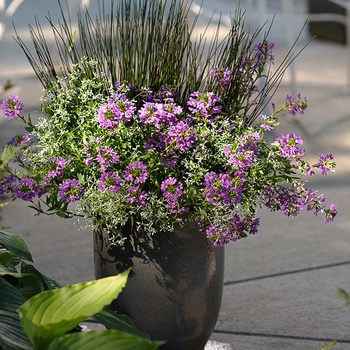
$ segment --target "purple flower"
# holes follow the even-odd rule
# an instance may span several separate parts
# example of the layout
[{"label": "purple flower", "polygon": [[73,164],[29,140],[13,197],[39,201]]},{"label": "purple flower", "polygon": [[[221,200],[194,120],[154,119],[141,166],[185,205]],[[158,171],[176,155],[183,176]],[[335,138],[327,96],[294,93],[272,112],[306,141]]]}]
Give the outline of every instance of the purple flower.
[{"label": "purple flower", "polygon": [[256,60],[256,68],[258,68],[265,65],[265,63],[269,62],[274,63],[274,59],[273,50],[275,48],[275,44],[276,43],[265,40],[263,42],[259,43],[255,46]]},{"label": "purple flower", "polygon": [[121,187],[122,180],[116,173],[112,172],[106,172],[101,175],[101,176],[98,183],[98,188],[101,190],[106,190],[112,192],[118,192]]},{"label": "purple flower", "polygon": [[206,230],[206,235],[208,239],[212,242],[214,246],[222,246],[230,242],[229,235],[229,231],[223,229],[218,227],[216,224],[211,224]]},{"label": "purple flower", "polygon": [[337,205],[335,204],[333,204],[329,207],[330,208],[325,210],[326,216],[324,222],[327,223],[332,222],[337,214],[338,212]]},{"label": "purple flower", "polygon": [[161,185],[161,189],[165,198],[171,201],[175,202],[179,200],[179,198],[183,197],[184,196],[182,183],[178,181],[174,178],[173,177],[169,177],[169,178],[163,181]]},{"label": "purple flower", "polygon": [[108,101],[110,106],[112,106],[114,113],[116,123],[117,122],[128,121],[132,120],[133,117],[136,109],[136,106],[130,101],[129,101],[124,93],[116,93],[113,97],[113,98]]},{"label": "purple flower", "polygon": [[148,177],[148,173],[145,165],[141,162],[134,162],[130,164],[129,164],[125,170],[124,172],[124,176],[126,180],[131,181],[136,184],[144,183],[147,179]]},{"label": "purple flower", "polygon": [[200,116],[205,118],[214,119],[216,115],[220,113],[223,107],[218,103],[221,103],[221,99],[212,92],[205,93],[201,93],[197,91],[191,94],[187,104],[190,111],[195,115]]},{"label": "purple flower", "polygon": [[29,178],[22,178],[24,179],[20,179],[18,183],[13,188],[13,190],[15,197],[26,201],[30,201],[36,196],[40,193],[38,187],[33,179]]},{"label": "purple flower", "polygon": [[[170,213],[178,215],[185,213],[189,211],[189,208],[185,205],[183,205],[176,201],[173,201],[169,200],[167,204],[168,208]],[[176,220],[181,221],[184,220],[180,217],[182,216],[178,216]]]},{"label": "purple flower", "polygon": [[49,177],[54,178],[63,176],[63,171],[69,161],[61,157],[51,158],[51,163],[54,168],[53,170],[48,171],[48,173]]},{"label": "purple flower", "polygon": [[23,110],[24,106],[17,95],[10,95],[7,100],[4,100],[1,105],[0,109],[2,110],[4,114],[7,119],[13,119],[20,114]]},{"label": "purple flower", "polygon": [[189,127],[187,124],[182,121],[181,121],[175,125],[171,126],[168,130],[168,137],[166,140],[167,144],[175,146],[174,147],[174,148],[183,152],[188,151],[191,147],[194,142],[195,142],[196,138],[195,132],[193,128]]},{"label": "purple flower", "polygon": [[108,128],[113,129],[116,127],[115,122],[116,117],[114,105],[109,104],[101,107],[100,108],[98,112],[98,120],[100,124],[104,127]]},{"label": "purple flower", "polygon": [[213,69],[208,75],[216,78],[214,85],[220,87],[221,92],[222,91],[226,91],[231,82],[231,79],[232,73],[228,68],[224,69],[215,68],[217,69]]},{"label": "purple flower", "polygon": [[179,159],[179,155],[170,152],[166,152],[166,154],[160,156],[160,161],[167,169],[173,168],[176,166]]},{"label": "purple flower", "polygon": [[10,190],[12,186],[15,182],[16,180],[14,176],[13,175],[5,176],[3,173],[0,178],[0,196],[4,194]]},{"label": "purple flower", "polygon": [[261,128],[266,131],[270,131],[274,129],[274,127],[270,124],[273,124],[273,119],[272,121],[270,117],[265,115],[261,115],[260,117],[263,121],[263,124],[260,125]]},{"label": "purple flower", "polygon": [[145,103],[143,107],[138,111],[138,116],[143,123],[152,123],[156,125],[160,124],[164,113],[163,104],[159,103],[153,103],[147,102],[149,103]]},{"label": "purple flower", "polygon": [[295,101],[293,101],[291,96],[289,95],[286,96],[285,102],[285,106],[288,110],[290,115],[296,115],[297,113],[304,114],[305,110],[307,107],[307,100],[306,96],[303,101],[299,92]]},{"label": "purple flower", "polygon": [[258,154],[258,147],[255,143],[251,142],[248,142],[244,145],[240,146],[236,152],[232,153],[229,147],[227,145],[224,149],[224,153],[229,157],[229,162],[236,167],[240,168],[239,169],[244,171],[249,169],[255,162],[257,158]]},{"label": "purple flower", "polygon": [[130,121],[133,117],[134,111],[135,113],[136,108],[133,103],[127,100],[123,94],[117,94],[114,96],[115,100],[109,98],[108,104],[101,107],[98,112],[98,120],[101,125],[107,128],[112,129],[116,128],[121,121]]},{"label": "purple flower", "polygon": [[257,234],[260,222],[259,218],[254,218],[250,215],[246,214],[242,218],[236,213],[225,226],[219,226],[216,224],[211,224],[206,230],[206,234],[209,239],[213,242],[214,246],[221,246],[230,242],[234,242],[251,234]]},{"label": "purple flower", "polygon": [[108,168],[119,162],[119,157],[116,153],[116,152],[111,149],[111,147],[107,146],[102,148],[98,151],[97,158],[97,159],[101,167],[101,171],[105,171]]},{"label": "purple flower", "polygon": [[30,138],[30,135],[27,133],[23,134],[19,134],[12,138],[9,143],[12,146],[17,147],[25,143],[29,143],[28,142]]},{"label": "purple flower", "polygon": [[210,172],[205,175],[204,183],[205,187],[204,196],[206,200],[210,203],[214,205],[231,205],[240,202],[242,198],[242,194],[246,184],[244,174],[240,172],[236,172],[233,177],[226,173],[222,173],[218,175],[214,172]]},{"label": "purple flower", "polygon": [[84,188],[82,184],[76,179],[69,179],[71,180],[66,180],[59,185],[59,192],[58,194],[60,198],[65,200],[68,202],[73,202],[78,200],[83,196],[84,192]]},{"label": "purple flower", "polygon": [[287,158],[288,159],[296,157],[301,157],[305,155],[305,150],[301,150],[301,149],[298,145],[303,143],[303,141],[300,136],[298,136],[293,133],[285,135],[280,135],[276,138],[275,142],[278,144],[280,151],[279,153],[281,157]]},{"label": "purple flower", "polygon": [[319,157],[319,161],[316,166],[317,167],[321,170],[321,174],[323,175],[327,175],[328,174],[332,171],[333,173],[335,170],[335,163],[333,160],[333,155],[329,153],[325,154],[320,154]]},{"label": "purple flower", "polygon": [[143,206],[146,204],[147,197],[147,193],[145,191],[139,190],[141,189],[137,186],[130,186],[128,189],[128,194],[126,195],[126,199],[131,203],[136,205]]}]

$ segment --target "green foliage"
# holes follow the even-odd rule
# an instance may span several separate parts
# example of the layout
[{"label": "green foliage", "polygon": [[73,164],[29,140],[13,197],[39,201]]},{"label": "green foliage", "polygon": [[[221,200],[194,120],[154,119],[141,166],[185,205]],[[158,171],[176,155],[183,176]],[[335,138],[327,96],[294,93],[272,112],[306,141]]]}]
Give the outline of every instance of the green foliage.
[{"label": "green foliage", "polygon": [[50,346],[48,350],[70,350],[74,349],[95,350],[112,350],[116,349],[121,350],[156,350],[162,342],[151,342],[147,340],[138,338],[136,336],[112,330],[108,331],[93,331],[86,333],[75,333],[66,335],[55,340]]},{"label": "green foliage", "polygon": [[339,288],[338,291],[338,296],[344,300],[346,306],[350,306],[350,294],[345,290],[341,288]]},{"label": "green foliage", "polygon": [[36,349],[44,349],[57,337],[75,328],[82,322],[95,314],[111,303],[118,295],[126,283],[129,271],[126,271],[119,275],[106,278],[100,280],[76,284],[40,293],[31,298],[22,305],[18,309],[23,329],[29,339]]},{"label": "green foliage", "polygon": [[[137,329],[132,320],[127,315],[118,315],[103,308],[116,298],[126,283],[129,270],[119,275],[94,281],[86,282],[64,287],[60,287],[58,283],[41,273],[32,265],[25,261],[33,261],[31,253],[25,240],[20,236],[0,231],[0,288],[1,292],[0,305],[0,348],[6,350],[52,349],[67,349],[71,350],[100,348],[98,344],[108,342],[100,349],[113,350],[117,344],[119,349],[156,349],[160,343],[150,341],[147,334]],[[104,326],[109,330],[94,332],[83,332],[73,336],[63,336],[70,331],[78,332],[82,329],[78,325],[90,317]]]},{"label": "green foliage", "polygon": [[[324,344],[320,350],[328,350],[332,348],[336,345],[336,341],[331,342],[333,343],[328,343]],[[314,349],[317,350],[318,350],[318,348]]]}]

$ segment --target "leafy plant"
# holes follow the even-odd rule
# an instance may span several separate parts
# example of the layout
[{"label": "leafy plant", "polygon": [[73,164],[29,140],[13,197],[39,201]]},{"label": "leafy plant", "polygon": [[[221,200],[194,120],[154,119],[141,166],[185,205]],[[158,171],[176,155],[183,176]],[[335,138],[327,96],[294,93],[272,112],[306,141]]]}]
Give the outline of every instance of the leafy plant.
[{"label": "leafy plant", "polygon": [[[101,348],[96,344],[104,344],[101,349],[114,349],[117,344],[119,349],[130,348],[143,350],[156,349],[160,343],[156,342],[150,342],[147,334],[137,329],[131,319],[124,315],[118,315],[103,308],[114,300],[125,285],[129,271],[128,270],[119,275],[94,281],[86,282],[64,287],[60,287],[56,282],[41,273],[32,265],[26,262],[34,262],[24,238],[0,230],[0,288],[1,292],[0,305],[0,347],[6,350],[47,349],[81,349],[92,349]],[[79,324],[89,318],[92,318],[106,327],[106,331],[81,332]],[[72,331],[79,334],[65,334]]]}]

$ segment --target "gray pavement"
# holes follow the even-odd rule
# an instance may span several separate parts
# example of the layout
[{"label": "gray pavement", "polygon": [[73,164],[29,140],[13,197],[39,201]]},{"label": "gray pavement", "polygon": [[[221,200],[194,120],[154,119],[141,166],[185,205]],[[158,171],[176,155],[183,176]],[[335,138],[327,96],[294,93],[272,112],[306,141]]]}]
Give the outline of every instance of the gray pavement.
[{"label": "gray pavement", "polygon": [[[310,186],[326,194],[328,201],[337,203],[340,211],[334,223],[325,225],[320,218],[303,214],[295,220],[266,210],[261,210],[261,228],[257,236],[226,246],[226,268],[224,292],[221,313],[211,340],[219,342],[222,348],[238,350],[309,350],[321,349],[322,345],[337,339],[336,350],[350,350],[350,310],[344,306],[344,301],[337,296],[337,289],[342,288],[350,292],[350,128],[349,95],[343,94],[347,83],[347,48],[341,45],[316,39],[302,52],[295,65],[297,91],[308,97],[309,107],[305,115],[293,120],[286,118],[282,123],[280,132],[293,131],[302,136],[310,159],[316,158],[319,153],[333,152],[337,163],[337,172],[326,177],[317,176],[310,179]],[[23,202],[15,201],[0,210],[0,225],[11,227],[9,231],[23,235],[31,248],[36,265],[40,270],[64,284],[73,283],[93,279],[92,242],[92,232],[80,230],[68,220],[45,216],[35,217]],[[0,42],[0,86],[9,78],[16,85],[10,93],[18,93],[27,105],[27,110],[34,114],[38,110],[41,87],[19,49],[13,42],[10,29]],[[272,39],[277,41],[276,65],[286,51],[283,38],[283,22],[276,19],[276,28],[271,32]],[[0,139],[1,145],[22,126],[0,118]],[[19,8],[13,19],[20,21],[21,33],[25,33],[25,24],[31,19],[26,11],[37,11],[42,14],[45,1],[36,8]],[[288,72],[274,100],[278,105],[291,90],[291,79]],[[294,29],[301,25],[306,11],[306,0],[295,1],[297,12]],[[228,9],[230,1],[216,1],[217,8]],[[270,1],[271,11],[278,10],[277,1]],[[306,31],[302,36],[301,45],[309,39]]]}]

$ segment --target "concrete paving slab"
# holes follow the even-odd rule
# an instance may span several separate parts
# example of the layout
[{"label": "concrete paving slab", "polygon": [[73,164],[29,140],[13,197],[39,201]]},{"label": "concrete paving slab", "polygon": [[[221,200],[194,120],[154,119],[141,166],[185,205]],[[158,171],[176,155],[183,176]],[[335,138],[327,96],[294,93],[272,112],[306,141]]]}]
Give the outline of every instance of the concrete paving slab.
[{"label": "concrete paving slab", "polygon": [[[286,341],[295,345],[289,349],[312,349],[312,347],[299,347],[297,342],[311,342],[315,341],[320,344],[334,340],[341,344],[340,349],[350,349],[349,316],[350,310],[344,306],[344,301],[337,297],[337,288],[341,286],[349,286],[349,265],[302,272],[295,274],[259,279],[252,281],[245,281],[225,286],[222,311],[215,331],[228,336],[234,336],[239,335],[254,338],[258,337]],[[287,347],[280,347],[280,341],[273,346],[260,341],[260,346],[250,346],[245,349],[287,349]],[[245,348],[238,345],[237,349]]]}]

